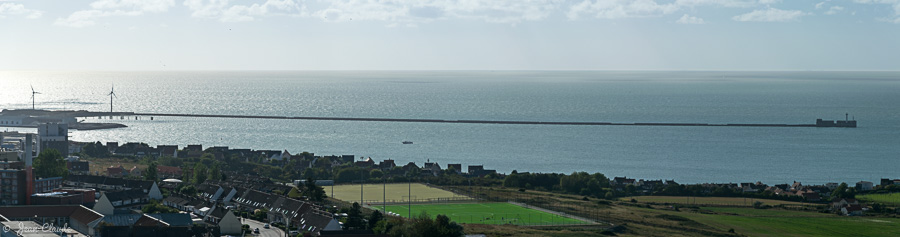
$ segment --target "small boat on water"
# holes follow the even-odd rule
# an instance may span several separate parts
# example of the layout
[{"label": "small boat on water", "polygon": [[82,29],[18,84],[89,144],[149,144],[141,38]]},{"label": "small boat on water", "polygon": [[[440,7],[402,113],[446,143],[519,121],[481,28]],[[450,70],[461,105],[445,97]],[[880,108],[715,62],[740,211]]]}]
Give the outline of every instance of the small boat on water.
[{"label": "small boat on water", "polygon": [[402,144],[413,144],[413,142],[411,141],[403,141]]}]

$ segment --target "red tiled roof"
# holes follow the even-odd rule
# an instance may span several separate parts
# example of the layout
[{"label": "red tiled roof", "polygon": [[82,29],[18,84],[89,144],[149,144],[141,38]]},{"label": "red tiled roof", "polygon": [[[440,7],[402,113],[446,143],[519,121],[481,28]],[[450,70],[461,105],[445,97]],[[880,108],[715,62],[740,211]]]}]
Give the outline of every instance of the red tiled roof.
[{"label": "red tiled roof", "polygon": [[180,167],[166,166],[158,165],[157,167],[158,173],[178,174],[181,174],[182,172],[181,168]]}]

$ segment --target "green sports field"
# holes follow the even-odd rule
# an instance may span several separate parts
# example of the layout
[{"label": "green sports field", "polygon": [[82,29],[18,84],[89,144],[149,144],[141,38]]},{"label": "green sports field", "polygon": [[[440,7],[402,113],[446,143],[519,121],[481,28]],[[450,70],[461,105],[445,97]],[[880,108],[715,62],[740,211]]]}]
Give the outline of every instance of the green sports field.
[{"label": "green sports field", "polygon": [[885,204],[889,206],[896,206],[900,205],[900,193],[891,193],[887,194],[873,194],[857,195],[856,197],[857,199],[869,202],[876,202]]},{"label": "green sports field", "polygon": [[[424,211],[431,216],[434,217],[439,214],[447,215],[453,221],[460,223],[495,224],[536,225],[556,225],[579,224],[588,224],[587,222],[560,216],[507,203],[465,203],[461,204],[432,204],[412,205],[412,215],[417,216]],[[409,210],[407,205],[388,205],[387,210],[405,217],[409,214]]]}]

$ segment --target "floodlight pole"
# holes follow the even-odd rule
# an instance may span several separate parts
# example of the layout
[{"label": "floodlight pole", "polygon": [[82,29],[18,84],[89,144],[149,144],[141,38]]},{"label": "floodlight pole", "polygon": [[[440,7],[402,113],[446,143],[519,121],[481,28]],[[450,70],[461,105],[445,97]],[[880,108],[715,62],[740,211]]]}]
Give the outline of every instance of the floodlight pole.
[{"label": "floodlight pole", "polygon": [[408,183],[409,187],[408,188],[408,218],[412,218],[411,213],[411,180],[412,182],[411,178],[410,181]]}]

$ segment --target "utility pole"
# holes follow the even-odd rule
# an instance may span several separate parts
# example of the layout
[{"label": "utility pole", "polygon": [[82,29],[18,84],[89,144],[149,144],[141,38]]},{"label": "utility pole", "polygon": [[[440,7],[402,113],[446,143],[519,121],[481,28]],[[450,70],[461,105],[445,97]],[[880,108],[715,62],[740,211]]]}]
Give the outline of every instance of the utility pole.
[{"label": "utility pole", "polygon": [[386,208],[386,176],[384,175],[382,175],[383,183],[383,211],[382,209],[383,214],[385,214],[387,213]]}]

